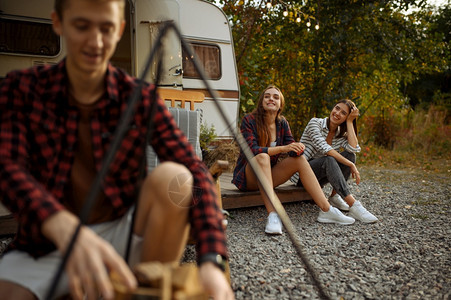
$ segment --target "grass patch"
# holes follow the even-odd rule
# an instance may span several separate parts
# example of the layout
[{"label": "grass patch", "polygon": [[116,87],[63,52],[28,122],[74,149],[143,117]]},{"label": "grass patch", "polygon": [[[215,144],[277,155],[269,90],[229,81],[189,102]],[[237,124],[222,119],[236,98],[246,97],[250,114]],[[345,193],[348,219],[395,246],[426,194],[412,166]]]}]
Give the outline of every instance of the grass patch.
[{"label": "grass patch", "polygon": [[357,165],[396,169],[415,169],[415,172],[438,173],[451,175],[451,155],[447,154],[448,155],[436,156],[428,155],[420,151],[418,152],[396,149],[392,150],[386,149],[384,147],[373,145],[362,146],[362,152],[357,155]]},{"label": "grass patch", "polygon": [[439,200],[421,199],[419,200],[418,200],[411,202],[413,205],[422,205],[420,206],[432,205],[439,204],[440,201]]},{"label": "grass patch", "polygon": [[425,220],[429,218],[428,216],[424,215],[416,214],[412,214],[414,215],[409,215],[413,218],[416,219]]}]

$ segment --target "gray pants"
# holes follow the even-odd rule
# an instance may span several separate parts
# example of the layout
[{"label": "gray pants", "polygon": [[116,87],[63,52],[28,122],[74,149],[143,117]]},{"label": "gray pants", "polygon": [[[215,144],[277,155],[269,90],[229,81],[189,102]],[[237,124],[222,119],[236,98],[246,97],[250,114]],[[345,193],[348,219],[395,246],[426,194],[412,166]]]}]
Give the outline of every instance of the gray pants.
[{"label": "gray pants", "polygon": [[[350,194],[347,182],[351,172],[350,168],[340,163],[334,158],[330,156],[323,156],[323,157],[311,159],[309,163],[321,187],[328,183],[330,183],[333,188],[343,199]],[[356,157],[354,153],[346,151],[339,153],[347,159],[355,163]],[[300,179],[297,184],[298,186],[302,186]]]}]

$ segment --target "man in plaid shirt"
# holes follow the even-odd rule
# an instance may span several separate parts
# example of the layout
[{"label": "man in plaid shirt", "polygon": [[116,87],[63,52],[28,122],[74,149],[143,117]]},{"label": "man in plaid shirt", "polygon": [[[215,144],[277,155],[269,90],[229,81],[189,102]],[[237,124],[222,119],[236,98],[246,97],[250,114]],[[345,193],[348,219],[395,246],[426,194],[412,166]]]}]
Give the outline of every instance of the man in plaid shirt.
[{"label": "man in plaid shirt", "polygon": [[[6,299],[40,299],[45,296],[60,260],[79,222],[78,215],[112,141],[121,116],[127,107],[127,102],[138,81],[108,63],[124,30],[124,0],[56,0],[52,19],[55,32],[64,38],[67,46],[67,57],[60,64],[11,72],[0,85],[0,198],[18,220],[19,226],[16,236],[0,263],[0,295]],[[192,226],[197,250],[201,282],[215,299],[234,299],[233,293],[220,269],[220,260],[227,257],[225,236],[222,226],[222,215],[216,203],[216,190],[206,167],[195,155],[191,145],[175,124],[163,101],[151,97],[154,86],[145,84],[141,91],[142,97],[135,111],[129,128],[102,184],[102,190],[88,219],[88,224],[82,227],[55,295],[71,294],[74,299],[96,299],[100,294],[105,300],[114,298],[109,272],[116,272],[124,285],[133,290],[138,283],[123,258],[134,208],[136,212],[129,265],[142,261],[175,261],[181,258],[188,233],[188,221]],[[162,163],[142,180],[139,175],[145,148],[147,125],[151,104],[158,105],[153,120],[155,126],[150,142]]]}]

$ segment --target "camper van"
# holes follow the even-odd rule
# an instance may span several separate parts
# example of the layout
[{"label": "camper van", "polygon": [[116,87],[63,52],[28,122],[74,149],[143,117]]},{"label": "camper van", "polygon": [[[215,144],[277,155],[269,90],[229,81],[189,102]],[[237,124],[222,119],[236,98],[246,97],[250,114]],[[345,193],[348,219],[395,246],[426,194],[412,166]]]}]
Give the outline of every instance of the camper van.
[{"label": "camper van", "polygon": [[[172,32],[164,37],[162,54],[163,70],[159,85],[159,89],[173,89],[181,91],[203,93],[203,101],[195,103],[192,109],[201,111],[202,123],[209,127],[214,127],[218,139],[231,139],[238,121],[240,92],[231,31],[227,18],[221,9],[211,3],[200,0],[128,0],[126,6],[126,28],[123,36],[112,59],[113,64],[125,70],[130,74],[139,77],[155,42],[161,24],[166,21],[173,21],[180,30],[183,37],[192,47],[206,73],[210,86],[217,92],[219,105],[225,113],[230,124],[224,122],[210,94],[194,68],[192,59],[182,47],[179,38]],[[26,68],[36,65],[58,63],[65,55],[65,47],[60,38],[53,33],[50,18],[54,0],[0,0],[0,81],[10,70]],[[153,61],[145,79],[150,82],[154,82],[157,62]]]}]

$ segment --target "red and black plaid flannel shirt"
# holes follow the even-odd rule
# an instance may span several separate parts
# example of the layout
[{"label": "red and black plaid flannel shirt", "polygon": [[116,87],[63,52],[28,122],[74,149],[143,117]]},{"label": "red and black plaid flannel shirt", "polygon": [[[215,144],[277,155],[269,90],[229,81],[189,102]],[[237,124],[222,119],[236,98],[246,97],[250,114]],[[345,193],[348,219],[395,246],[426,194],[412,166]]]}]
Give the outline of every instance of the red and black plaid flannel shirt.
[{"label": "red and black plaid flannel shirt", "polygon": [[[42,66],[20,71],[11,72],[3,81],[0,87],[0,196],[4,204],[15,216],[19,224],[17,235],[10,247],[23,250],[36,257],[43,255],[55,248],[40,232],[43,221],[54,213],[65,208],[62,204],[69,178],[77,140],[77,132],[79,113],[77,108],[68,104],[68,80],[64,61],[55,66]],[[192,147],[182,132],[177,128],[172,116],[165,106],[163,100],[157,99],[157,111],[153,120],[155,127],[150,143],[158,154],[160,161],[174,161],[185,165],[193,173],[195,189],[190,217],[199,256],[212,252],[227,256],[225,236],[222,226],[222,215],[216,203],[216,190],[211,177],[206,167],[195,155]],[[146,84],[142,89],[142,99],[135,111],[130,128],[119,149],[104,181],[103,191],[114,212],[114,218],[120,218],[136,201],[136,186],[138,182],[141,159],[144,154],[147,128],[147,121],[150,111],[152,86]],[[93,152],[97,170],[101,169],[101,163],[114,137],[113,135],[121,115],[127,107],[127,101],[133,89],[137,84],[137,80],[110,65],[105,79],[106,91],[104,95],[97,103],[91,123]]]}]

